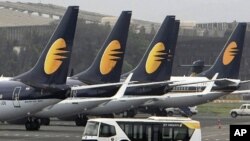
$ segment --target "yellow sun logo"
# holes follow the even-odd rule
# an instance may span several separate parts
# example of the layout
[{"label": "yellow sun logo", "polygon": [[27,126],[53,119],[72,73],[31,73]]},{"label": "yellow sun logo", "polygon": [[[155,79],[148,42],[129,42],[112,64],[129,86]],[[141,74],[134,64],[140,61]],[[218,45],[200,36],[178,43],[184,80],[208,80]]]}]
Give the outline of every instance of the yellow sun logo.
[{"label": "yellow sun logo", "polygon": [[62,54],[64,54],[68,52],[68,51],[64,50],[66,49],[66,43],[64,39],[60,38],[58,39],[53,43],[48,52],[46,56],[45,62],[44,65],[44,72],[49,75],[50,75],[57,71],[62,64],[62,60],[66,58],[68,58]]},{"label": "yellow sun logo", "polygon": [[163,43],[161,42],[160,42],[156,44],[152,49],[149,54],[147,59],[145,68],[147,73],[150,74],[154,73],[160,66],[162,62],[165,58],[165,55],[168,54],[163,51],[165,51],[165,47]]},{"label": "yellow sun logo", "polygon": [[117,62],[117,61],[122,57],[118,56],[124,52],[119,51],[121,48],[121,46],[118,40],[113,40],[113,41],[109,43],[109,44],[105,50],[102,56],[100,64],[100,71],[102,75],[106,75],[110,73],[114,68],[116,66]]},{"label": "yellow sun logo", "polygon": [[239,50],[238,51],[236,42],[231,42],[227,47],[224,52],[223,57],[223,64],[226,65],[230,64],[233,60],[237,54]]}]

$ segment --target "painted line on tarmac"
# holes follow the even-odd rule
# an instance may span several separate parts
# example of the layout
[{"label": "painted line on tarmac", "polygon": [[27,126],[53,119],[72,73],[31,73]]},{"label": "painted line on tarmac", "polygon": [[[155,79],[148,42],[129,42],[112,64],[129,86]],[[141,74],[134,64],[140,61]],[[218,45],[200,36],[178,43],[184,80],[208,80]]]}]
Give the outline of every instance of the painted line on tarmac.
[{"label": "painted line on tarmac", "polygon": [[209,138],[203,140],[208,141],[229,141],[229,139],[216,139],[212,140],[214,139],[207,139]]},{"label": "painted line on tarmac", "polygon": [[[203,138],[207,138],[211,137],[218,136],[218,134],[213,134],[209,135],[203,136]],[[222,135],[229,135],[229,133],[222,133],[224,134],[219,134]]]},{"label": "painted line on tarmac", "polygon": [[63,137],[67,138],[71,138],[76,137],[74,138],[79,138],[82,136],[77,136],[63,135],[53,135],[55,136],[47,135],[42,135],[36,134],[32,135],[28,134],[0,134],[0,136],[11,137],[13,136],[18,137],[39,137],[54,138]]}]

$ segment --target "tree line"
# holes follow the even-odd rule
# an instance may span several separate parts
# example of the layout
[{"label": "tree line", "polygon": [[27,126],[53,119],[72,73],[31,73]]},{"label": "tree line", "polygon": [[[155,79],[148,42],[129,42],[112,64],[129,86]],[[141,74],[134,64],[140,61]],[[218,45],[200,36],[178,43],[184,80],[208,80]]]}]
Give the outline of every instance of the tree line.
[{"label": "tree line", "polygon": [[[0,30],[0,75],[9,76],[14,76],[22,73],[30,69],[36,62],[46,44],[56,27],[57,23],[52,23],[50,28],[45,28],[42,33],[35,29],[28,30],[24,30],[20,33],[22,36],[21,40],[7,38],[7,32],[3,30]],[[223,47],[229,36],[232,31],[228,31],[226,35],[222,38],[202,37],[179,36],[174,60],[173,75],[190,75],[190,68],[182,68],[178,65],[185,64],[190,64],[194,61],[200,59],[204,60],[206,64],[212,64]],[[78,20],[75,37],[71,63],[71,69],[74,69],[74,73],[80,72],[88,68],[91,64],[103,43],[111,30],[111,26],[108,24],[102,25],[94,23],[88,24],[81,20]],[[147,48],[155,34],[155,30],[150,33],[145,33],[143,29],[139,33],[134,30],[134,26],[130,27],[123,67],[123,72],[127,72],[132,69],[137,65]],[[241,76],[245,79],[250,79],[250,70],[248,69],[250,64],[247,60],[250,60],[249,50],[248,48],[250,40],[247,31],[245,42],[245,46],[242,63]]]}]

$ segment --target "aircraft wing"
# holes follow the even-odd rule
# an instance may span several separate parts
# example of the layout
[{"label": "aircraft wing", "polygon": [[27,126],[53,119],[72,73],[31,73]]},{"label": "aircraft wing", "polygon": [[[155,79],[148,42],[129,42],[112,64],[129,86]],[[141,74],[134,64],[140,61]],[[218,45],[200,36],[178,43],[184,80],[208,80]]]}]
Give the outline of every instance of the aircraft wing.
[{"label": "aircraft wing", "polygon": [[[209,82],[206,87],[203,91],[202,93],[205,94],[211,92],[212,89],[215,82],[213,81],[211,82]],[[217,76],[218,78],[218,73],[216,73],[211,80],[216,80]]]},{"label": "aircraft wing", "polygon": [[249,83],[250,81],[250,80],[246,80],[244,81],[240,81],[240,85],[241,84]]},{"label": "aircraft wing", "polygon": [[230,94],[246,94],[250,93],[250,90],[237,90],[235,91],[234,91]]},{"label": "aircraft wing", "polygon": [[[217,72],[211,80],[205,80],[199,81],[189,82],[191,81],[185,82],[186,81],[182,82],[178,82],[173,84],[169,84],[169,86],[170,88],[178,86],[187,85],[195,84],[202,83],[208,83],[213,85],[215,81],[219,81],[222,79],[216,79],[218,75],[218,74]],[[208,89],[212,89],[209,87],[212,87],[210,84]]]},{"label": "aircraft wing", "polygon": [[238,79],[233,79],[223,78],[221,79],[217,81],[216,80],[216,85],[221,86],[238,86],[240,84],[246,83],[250,82],[250,81],[242,81],[242,82]]},{"label": "aircraft wing", "polygon": [[[112,100],[114,99],[118,99],[124,96],[124,94],[129,83],[132,77],[133,73],[129,74],[129,75],[123,83],[122,81],[122,85],[119,89],[114,96],[110,97],[103,97],[99,98],[101,97],[89,98],[75,98],[68,100],[63,101],[63,103],[70,103],[74,104],[74,103],[79,105],[83,105],[85,104],[90,105],[87,103],[95,103],[95,107],[99,105],[101,105],[107,103]],[[91,107],[93,108],[92,105]]]},{"label": "aircraft wing", "polygon": [[[110,100],[119,98],[123,96],[128,86],[128,84],[129,84],[132,77],[133,73],[129,74],[129,75],[124,82],[113,83],[103,84],[97,84],[96,86],[90,87],[86,86],[86,87],[84,86],[72,87],[72,90],[79,90],[92,88],[103,87],[110,86],[119,85],[123,84],[122,85],[119,89],[114,96],[110,97],[96,98],[93,100]],[[81,100],[81,98],[77,98],[79,99],[74,99],[75,101],[82,102],[80,101],[86,101],[84,100],[85,99]],[[91,84],[90,86],[92,86]],[[90,97],[89,99],[91,99]]]},{"label": "aircraft wing", "polygon": [[129,84],[128,87],[135,87],[146,86],[159,85],[164,85],[176,82],[180,82],[178,81],[160,81],[158,82],[153,82],[143,83],[133,84]]},{"label": "aircraft wing", "polygon": [[[123,82],[118,82],[116,83],[112,83],[98,84],[91,85],[77,86],[71,87],[71,90],[81,90],[95,88],[107,87],[112,86],[119,86],[125,83]],[[127,83],[131,84],[129,83],[133,83],[136,81],[132,81]]]},{"label": "aircraft wing", "polygon": [[132,77],[133,73],[130,73],[129,75],[123,83],[122,85],[117,92],[113,97],[110,98],[112,99],[117,99],[123,97],[128,86],[128,84],[130,81]]},{"label": "aircraft wing", "polygon": [[[196,84],[202,83],[215,82],[225,80],[225,81],[228,79],[211,79],[213,80],[208,80],[194,81],[194,82],[182,80],[183,81],[165,81],[153,82],[147,83],[131,84],[127,86],[130,87],[135,87],[143,86],[162,85],[167,85],[171,88],[179,86],[187,85]],[[216,72],[215,76],[217,77],[218,75]]]}]

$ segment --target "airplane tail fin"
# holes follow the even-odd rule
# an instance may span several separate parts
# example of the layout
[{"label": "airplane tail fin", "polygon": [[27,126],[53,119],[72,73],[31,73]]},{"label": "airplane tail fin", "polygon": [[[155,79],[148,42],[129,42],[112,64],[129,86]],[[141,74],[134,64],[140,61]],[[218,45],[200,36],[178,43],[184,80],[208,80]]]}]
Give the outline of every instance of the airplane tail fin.
[{"label": "airplane tail fin", "polygon": [[235,29],[231,35],[229,39],[225,45],[223,49],[214,63],[211,68],[206,71],[202,72],[199,76],[204,76],[210,78],[216,73],[220,73],[219,74],[218,78],[225,78],[238,79],[239,75],[240,64],[243,48],[245,35],[246,29],[246,23],[238,23],[237,27]]},{"label": "airplane tail fin", "polygon": [[175,50],[177,39],[179,27],[179,21],[175,21],[175,16],[167,16],[163,22],[160,28],[150,44],[148,48],[140,62],[135,69],[130,72],[133,72],[134,74],[131,80],[134,81],[144,82],[157,81],[161,81],[170,79],[171,74],[172,70],[172,65],[174,57]]},{"label": "airplane tail fin", "polygon": [[15,80],[18,80],[28,84],[48,84],[46,85],[55,84],[65,84],[68,72],[70,61],[73,43],[76,25],[79,8],[78,6],[69,6],[67,10],[62,18],[60,22],[43,51],[37,62],[33,68],[26,72],[18,76],[14,77]]},{"label": "airplane tail fin", "polygon": [[132,11],[123,11],[117,21],[113,29],[104,43],[101,49],[98,53],[94,61],[90,67],[85,71],[76,75],[75,75],[71,78],[77,79],[83,82],[90,84],[95,84],[109,82],[116,82],[120,81],[120,77],[122,69],[123,61],[126,45],[129,28]]},{"label": "airplane tail fin", "polygon": [[203,72],[204,66],[205,68],[204,61],[202,60],[196,60],[198,61],[194,61],[192,65],[189,66],[193,67],[191,69],[191,75],[189,76],[195,76],[200,73]]}]

